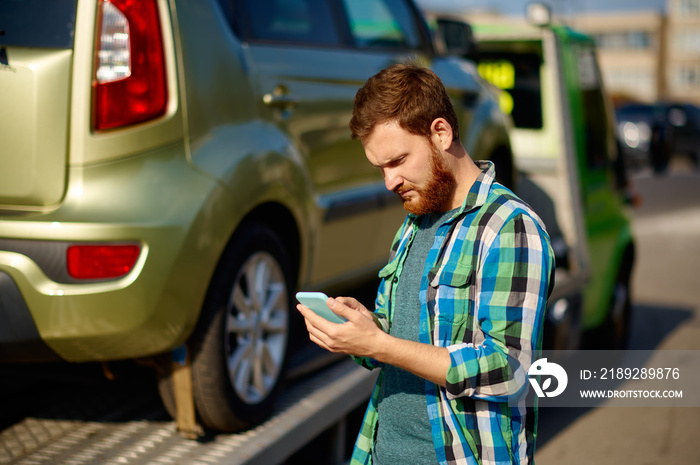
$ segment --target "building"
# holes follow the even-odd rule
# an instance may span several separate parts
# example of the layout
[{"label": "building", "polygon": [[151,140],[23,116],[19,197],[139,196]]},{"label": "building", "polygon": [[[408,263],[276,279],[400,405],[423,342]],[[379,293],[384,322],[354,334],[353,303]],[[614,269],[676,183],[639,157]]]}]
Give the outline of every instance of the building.
[{"label": "building", "polygon": [[700,0],[667,0],[667,12],[668,16],[667,39],[665,78],[667,85],[664,96],[671,100],[684,100],[700,105]]},{"label": "building", "polygon": [[600,66],[608,90],[617,101],[630,99],[651,102],[656,100],[685,101],[700,105],[700,0],[666,0],[666,12],[649,11],[608,13],[587,13],[568,17],[567,22],[573,27],[593,36],[598,41]]},{"label": "building", "polygon": [[665,95],[666,79],[663,71],[666,52],[666,17],[659,11],[643,11],[633,12],[626,12],[587,13],[569,17],[566,22],[573,28],[592,36],[597,42],[599,63],[607,91],[617,100],[637,100],[652,102]]}]

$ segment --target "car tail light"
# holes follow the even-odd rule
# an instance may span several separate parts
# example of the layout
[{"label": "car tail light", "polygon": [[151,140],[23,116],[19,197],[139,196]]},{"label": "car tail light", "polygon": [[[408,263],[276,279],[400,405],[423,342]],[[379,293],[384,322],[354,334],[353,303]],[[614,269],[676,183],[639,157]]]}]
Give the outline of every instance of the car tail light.
[{"label": "car tail light", "polygon": [[70,276],[75,279],[99,279],[118,278],[127,274],[134,266],[140,254],[140,246],[131,244],[127,245],[122,244],[118,245],[75,245],[67,248],[67,269]]},{"label": "car tail light", "polygon": [[164,115],[167,105],[167,92],[165,63],[158,10],[156,0],[100,0],[97,28],[98,34],[96,48],[95,71],[93,85],[93,127],[97,130],[111,129],[146,121]]}]

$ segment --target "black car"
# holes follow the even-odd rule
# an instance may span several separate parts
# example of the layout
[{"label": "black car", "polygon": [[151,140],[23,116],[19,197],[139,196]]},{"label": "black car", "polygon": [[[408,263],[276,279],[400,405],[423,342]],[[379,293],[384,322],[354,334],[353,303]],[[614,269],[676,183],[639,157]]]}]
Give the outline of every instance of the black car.
[{"label": "black car", "polygon": [[658,102],[653,104],[638,103],[626,104],[617,108],[616,112],[619,136],[627,166],[634,169],[649,165],[658,173],[665,172],[672,156],[677,155],[687,155],[697,168],[700,157],[700,107],[687,103],[674,103]]}]

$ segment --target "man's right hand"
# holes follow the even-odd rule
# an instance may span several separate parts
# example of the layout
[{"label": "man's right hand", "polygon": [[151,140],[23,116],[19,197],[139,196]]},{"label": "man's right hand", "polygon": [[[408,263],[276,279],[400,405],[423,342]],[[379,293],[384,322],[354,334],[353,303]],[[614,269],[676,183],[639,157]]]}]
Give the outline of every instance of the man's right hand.
[{"label": "man's right hand", "polygon": [[342,297],[334,298],[330,297],[327,302],[332,311],[348,320],[342,324],[333,323],[319,316],[301,304],[297,305],[297,309],[301,312],[305,319],[306,326],[310,336],[311,341],[330,352],[339,353],[363,357],[371,357],[372,349],[376,344],[377,337],[384,333],[377,321],[374,314],[358,301],[351,297]]}]

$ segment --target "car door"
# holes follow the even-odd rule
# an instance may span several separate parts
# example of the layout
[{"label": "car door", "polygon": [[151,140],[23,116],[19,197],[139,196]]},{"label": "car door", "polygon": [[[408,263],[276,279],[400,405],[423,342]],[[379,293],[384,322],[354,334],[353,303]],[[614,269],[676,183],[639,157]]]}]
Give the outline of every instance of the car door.
[{"label": "car door", "polygon": [[315,231],[308,283],[322,287],[363,271],[372,271],[385,262],[390,243],[400,218],[389,228],[385,226],[386,215],[404,216],[399,203],[388,200],[380,173],[368,163],[360,142],[351,140],[348,124],[351,118],[353,101],[356,92],[370,76],[392,63],[405,60],[424,46],[423,37],[418,34],[414,9],[404,0],[364,0],[340,1],[312,0],[237,0],[233,5],[237,20],[236,29],[246,43],[247,60],[259,86],[258,95],[266,116],[293,141],[307,165],[316,195],[317,221],[311,227]]},{"label": "car door", "polygon": [[[359,87],[372,75],[393,64],[411,62],[428,67],[436,64],[431,36],[424,20],[413,2],[405,0],[340,0],[344,17],[344,24],[347,28],[350,39],[348,57],[352,63],[351,72]],[[373,244],[377,255],[385,262],[387,258],[391,240],[404,219],[406,213],[396,195],[386,190],[382,178],[376,186],[379,201],[384,207],[380,214],[380,223],[376,225],[377,237]],[[464,74],[448,75],[447,71],[452,71],[446,65],[445,72],[440,78],[454,78],[462,88],[466,86],[459,78],[463,78]]]},{"label": "car door", "polygon": [[585,223],[591,269],[591,280],[587,288],[584,303],[584,327],[595,327],[605,318],[610,303],[612,290],[616,280],[621,258],[622,235],[627,223],[623,210],[623,203],[613,170],[613,160],[618,156],[614,135],[612,112],[605,97],[593,45],[588,43],[572,43],[570,47],[562,48],[563,62],[573,66],[564,66],[570,86],[568,90],[571,104],[573,108],[574,137],[576,149],[579,153],[579,167]]}]

